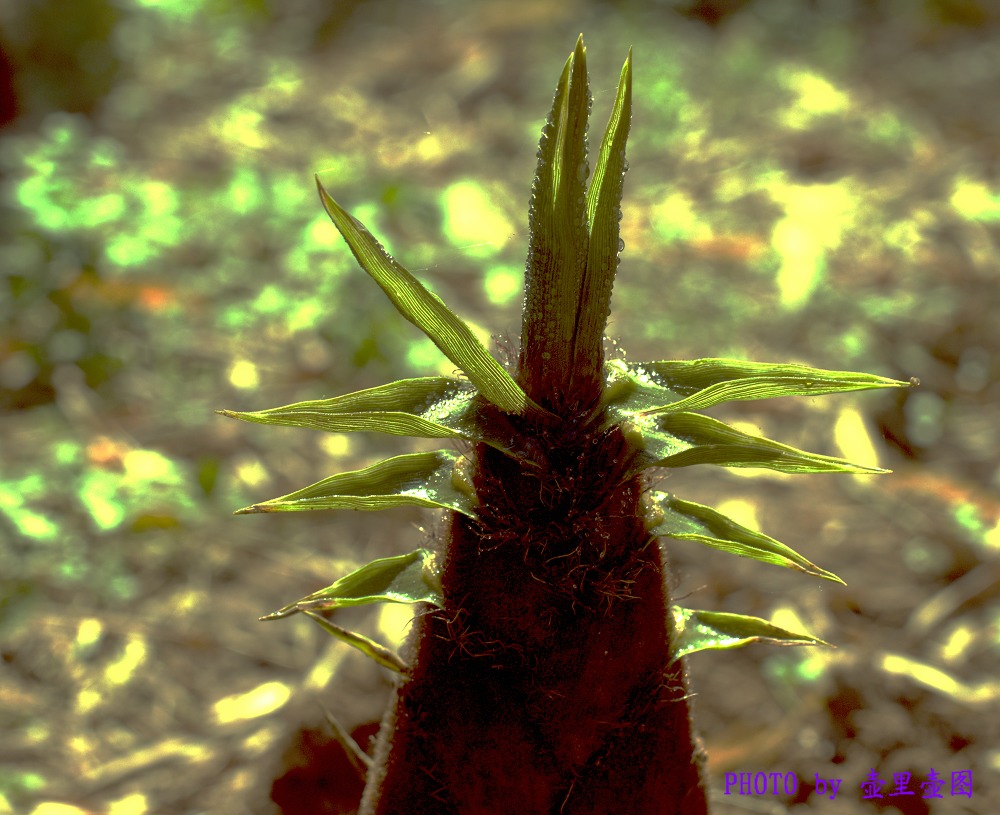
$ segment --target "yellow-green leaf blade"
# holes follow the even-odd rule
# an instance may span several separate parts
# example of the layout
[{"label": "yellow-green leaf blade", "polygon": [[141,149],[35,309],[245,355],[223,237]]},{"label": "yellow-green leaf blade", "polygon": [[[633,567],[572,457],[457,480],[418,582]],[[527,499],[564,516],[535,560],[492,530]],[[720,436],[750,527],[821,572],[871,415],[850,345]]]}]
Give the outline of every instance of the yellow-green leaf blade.
[{"label": "yellow-green leaf blade", "polygon": [[553,104],[539,144],[538,161],[529,211],[529,241],[525,278],[525,305],[518,370],[519,381],[530,395],[558,412],[570,391],[571,380],[575,372],[573,363],[574,341],[587,263],[589,236],[586,211],[586,179],[589,171],[586,147],[586,131],[591,103],[582,36],[566,63],[558,84]]},{"label": "yellow-green leaf blade", "polygon": [[452,451],[441,450],[432,452],[403,455],[388,459],[362,470],[337,474],[295,492],[238,510],[235,514],[326,509],[350,509],[372,511],[401,506],[415,506],[450,509],[472,517],[475,512],[475,494],[462,474],[463,458]]},{"label": "yellow-green leaf blade", "polygon": [[665,361],[637,363],[632,366],[655,384],[680,395],[680,399],[641,409],[646,415],[660,412],[701,410],[726,402],[765,399],[789,396],[811,396],[873,389],[910,387],[911,383],[859,372],[825,370],[797,364],[747,362],[740,360],[707,358],[687,361]]},{"label": "yellow-green leaf blade", "polygon": [[377,559],[359,568],[324,588],[261,618],[267,620],[279,619],[303,611],[329,611],[339,608],[386,602],[410,604],[424,602],[442,606],[443,599],[436,557],[430,550],[421,548],[407,554]]},{"label": "yellow-green leaf blade", "polygon": [[392,650],[363,635],[348,630],[334,624],[319,614],[309,610],[303,610],[303,613],[312,619],[330,634],[352,646],[373,659],[379,664],[396,672],[402,674],[406,672],[409,666]]},{"label": "yellow-green leaf blade", "polygon": [[673,656],[677,658],[703,650],[722,650],[740,647],[753,642],[764,642],[777,645],[823,645],[831,647],[829,643],[810,635],[786,630],[760,618],[739,614],[689,609],[678,606],[672,606],[675,628],[675,635],[672,645]]},{"label": "yellow-green leaf blade", "polygon": [[482,408],[485,403],[478,393],[459,380],[448,377],[424,377],[398,381],[330,399],[305,401],[267,410],[245,412],[226,410],[217,411],[222,415],[260,424],[302,427],[327,432],[377,432],[421,438],[450,438],[486,443],[515,458],[523,458],[523,441],[504,413],[493,410],[488,417]]},{"label": "yellow-green leaf blade", "polygon": [[582,284],[572,359],[576,376],[598,378],[600,363],[603,357],[603,337],[610,308],[611,295],[619,260],[620,246],[621,201],[627,163],[625,154],[631,119],[632,54],[631,49],[622,69],[615,101],[587,193],[587,218],[590,235],[586,273]]},{"label": "yellow-green leaf blade", "polygon": [[360,265],[379,285],[402,316],[426,334],[449,359],[462,369],[472,383],[487,400],[509,413],[542,412],[527,396],[503,367],[478,340],[466,323],[456,315],[434,294],[428,290],[406,269],[392,258],[364,225],[350,215],[329,196],[317,177],[316,181],[322,203],[334,224],[341,233]]},{"label": "yellow-green leaf blade", "polygon": [[696,503],[682,500],[663,492],[655,491],[649,495],[654,511],[654,523],[650,525],[650,533],[679,539],[695,541],[729,553],[771,564],[794,569],[825,579],[843,584],[842,580],[834,574],[817,566],[791,548],[768,536],[745,527],[713,509]]},{"label": "yellow-green leaf blade", "polygon": [[468,416],[474,394],[460,380],[445,376],[429,376],[415,379],[403,379],[330,399],[317,399],[265,410],[250,411],[220,410],[221,415],[248,422],[306,428],[332,433],[351,433],[357,431],[372,431],[400,436],[481,440],[470,434],[472,423]]},{"label": "yellow-green leaf blade", "polygon": [[641,457],[646,466],[681,467],[703,464],[742,468],[764,468],[792,474],[835,472],[866,474],[887,473],[885,469],[855,464],[839,458],[807,452],[766,438],[745,433],[713,418],[695,413],[680,412],[661,414],[634,422],[626,422],[627,434],[641,450]]},{"label": "yellow-green leaf blade", "polygon": [[[460,418],[441,409],[443,404],[452,404],[464,396],[472,397],[472,392],[463,389],[461,381],[446,377],[428,377],[396,381],[385,385],[324,400],[311,400],[259,411],[217,411],[222,415],[260,424],[302,427],[327,432],[377,431],[389,434],[428,438],[468,438],[455,425],[460,424]],[[438,421],[430,419],[433,414]]]}]

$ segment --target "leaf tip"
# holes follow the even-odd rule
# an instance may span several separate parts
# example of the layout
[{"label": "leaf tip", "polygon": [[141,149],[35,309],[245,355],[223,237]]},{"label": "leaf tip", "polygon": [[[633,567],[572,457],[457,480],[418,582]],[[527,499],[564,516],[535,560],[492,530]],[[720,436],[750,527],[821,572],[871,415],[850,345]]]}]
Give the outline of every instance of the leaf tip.
[{"label": "leaf tip", "polygon": [[332,217],[331,207],[337,208],[337,206],[321,182],[317,173],[314,176],[319,196],[322,204],[326,212]]}]

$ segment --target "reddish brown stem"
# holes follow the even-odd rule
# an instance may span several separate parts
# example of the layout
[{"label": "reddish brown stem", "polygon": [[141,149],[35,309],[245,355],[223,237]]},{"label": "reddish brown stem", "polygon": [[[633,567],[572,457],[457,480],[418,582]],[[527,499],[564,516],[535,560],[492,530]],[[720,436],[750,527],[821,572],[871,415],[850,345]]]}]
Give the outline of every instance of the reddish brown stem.
[{"label": "reddish brown stem", "polygon": [[690,726],[687,688],[682,661],[671,661],[664,565],[659,547],[644,529],[640,504],[641,479],[625,477],[628,451],[617,429],[601,433],[594,423],[573,433],[570,421],[561,430],[540,433],[549,458],[543,471],[528,468],[484,446],[477,448],[475,485],[483,508],[479,522],[457,515],[452,519],[443,576],[445,607],[419,617],[411,674],[397,692],[394,710],[382,730],[377,772],[369,781],[362,813],[452,813],[464,815],[604,813],[695,814],[707,812]]}]

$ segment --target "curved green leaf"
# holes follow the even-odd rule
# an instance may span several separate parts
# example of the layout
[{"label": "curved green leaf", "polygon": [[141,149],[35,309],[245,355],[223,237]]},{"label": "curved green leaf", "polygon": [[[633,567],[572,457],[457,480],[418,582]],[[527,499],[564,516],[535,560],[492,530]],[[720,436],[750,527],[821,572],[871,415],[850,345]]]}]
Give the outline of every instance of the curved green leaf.
[{"label": "curved green leaf", "polygon": [[305,401],[275,408],[248,412],[221,410],[216,412],[226,416],[260,424],[294,426],[330,432],[378,431],[394,435],[430,438],[470,438],[460,428],[471,424],[467,418],[475,393],[464,388],[462,381],[448,377],[426,377],[399,381],[329,399]]},{"label": "curved green leaf", "polygon": [[334,737],[344,750],[345,755],[354,770],[359,781],[364,784],[368,772],[374,764],[374,760],[363,750],[344,727],[329,710],[320,704],[324,717],[331,728]]},{"label": "curved green leaf", "polygon": [[696,503],[682,500],[663,492],[655,491],[649,495],[655,514],[649,531],[653,534],[686,540],[692,540],[733,554],[784,567],[793,568],[824,579],[843,584],[838,576],[817,566],[787,546],[768,536],[744,527],[713,509]]},{"label": "curved green leaf", "polygon": [[681,467],[699,464],[710,464],[729,467],[759,467],[789,473],[808,473],[839,472],[872,474],[890,472],[884,469],[854,464],[842,459],[807,452],[766,438],[743,433],[718,420],[697,413],[679,412],[639,418],[631,422],[626,421],[623,428],[630,443],[641,451],[640,457],[646,466]]},{"label": "curved green leaf", "polygon": [[603,338],[609,312],[611,297],[620,251],[621,200],[627,163],[625,154],[631,119],[632,54],[631,49],[622,69],[614,106],[607,126],[586,198],[587,217],[590,235],[586,271],[580,291],[580,305],[573,341],[574,380],[583,371],[585,376],[600,377],[600,361],[603,357]]},{"label": "curved green leaf", "polygon": [[426,334],[449,359],[462,369],[472,383],[488,401],[505,411],[517,414],[527,413],[545,414],[543,410],[526,395],[503,367],[478,340],[466,323],[453,313],[440,298],[428,290],[407,270],[392,258],[364,226],[339,206],[328,194],[317,177],[316,184],[324,207],[361,266],[379,285],[402,316]]},{"label": "curved green leaf", "polygon": [[350,509],[371,511],[400,506],[418,506],[449,509],[474,517],[475,494],[464,472],[464,459],[457,453],[441,450],[431,452],[403,455],[385,460],[362,470],[337,474],[290,494],[238,510],[235,514],[324,509]]},{"label": "curved green leaf", "polygon": [[628,365],[619,360],[607,363],[606,370],[609,393],[604,400],[615,404],[617,411],[645,415],[669,412],[702,410],[724,402],[774,398],[786,396],[810,396],[871,389],[909,387],[914,383],[895,380],[864,373],[825,370],[794,364],[745,362],[740,360],[707,358],[698,360],[645,362]]},{"label": "curved green leaf", "polygon": [[722,650],[739,647],[758,641],[779,645],[822,645],[834,647],[821,639],[805,634],[793,632],[780,628],[762,619],[746,615],[690,609],[672,605],[675,628],[675,635],[672,645],[673,657],[678,658],[701,650]]},{"label": "curved green leaf", "polygon": [[426,602],[439,606],[444,604],[435,555],[429,550],[421,548],[407,554],[377,559],[339,579],[331,585],[261,618],[262,621],[278,619],[306,610],[319,611],[383,602],[406,603]]},{"label": "curved green leaf", "polygon": [[402,380],[330,399],[305,401],[267,410],[248,412],[221,410],[216,412],[226,416],[260,424],[294,426],[329,432],[347,432],[366,431],[424,438],[452,438],[485,443],[515,458],[526,460],[523,440],[502,412],[485,416],[480,395],[461,381],[448,377],[427,377]]},{"label": "curved green leaf", "polygon": [[348,630],[336,625],[317,613],[304,608],[303,613],[312,619],[329,633],[361,651],[381,665],[401,674],[405,673],[408,668],[407,664],[394,652],[386,647],[363,635]]},{"label": "curved green leaf", "polygon": [[866,373],[820,369],[793,363],[764,363],[722,358],[703,358],[694,360],[643,362],[635,365],[650,373],[664,386],[688,395],[720,383],[765,379],[775,381],[775,393],[764,396],[751,396],[746,398],[769,398],[773,396],[821,394],[883,388],[909,387],[912,383],[882,377]]},{"label": "curved green leaf", "polygon": [[[545,403],[557,405],[570,391],[570,381],[578,372],[574,367],[574,341],[581,308],[585,309],[582,286],[587,267],[589,238],[586,207],[586,182],[588,171],[586,133],[591,101],[586,66],[586,55],[581,36],[563,69],[548,120],[543,129],[538,151],[538,161],[529,210],[529,241],[525,278],[525,300],[518,371],[520,380],[528,392]],[[599,364],[595,359],[593,375],[595,382],[599,376]]]}]

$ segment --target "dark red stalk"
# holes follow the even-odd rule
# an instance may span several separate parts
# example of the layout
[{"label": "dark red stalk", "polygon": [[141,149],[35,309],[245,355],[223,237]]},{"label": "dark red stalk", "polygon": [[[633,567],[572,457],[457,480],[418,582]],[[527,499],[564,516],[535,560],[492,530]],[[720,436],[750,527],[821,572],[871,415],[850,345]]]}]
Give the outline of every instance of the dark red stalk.
[{"label": "dark red stalk", "polygon": [[[543,138],[533,198],[524,321],[517,379],[529,396],[556,415],[552,420],[507,417],[521,428],[526,449],[537,451],[534,462],[520,461],[480,443],[470,454],[479,506],[476,520],[453,513],[443,552],[443,608],[426,611],[415,624],[409,672],[384,723],[361,811],[368,815],[427,813],[466,815],[600,814],[695,815],[708,812],[692,735],[683,663],[670,659],[671,631],[663,554],[644,524],[641,500],[643,481],[631,466],[633,453],[617,426],[604,429],[599,404],[603,383],[601,344],[617,257],[617,220],[613,228],[613,255],[591,256],[584,172],[566,170],[586,166],[585,133],[589,101],[582,41],[568,66]],[[555,140],[560,162],[545,162],[547,139]],[[553,165],[561,163],[562,178],[553,183]],[[612,179],[613,193],[620,199],[621,179]]]},{"label": "dark red stalk", "polygon": [[628,452],[617,429],[601,435],[590,425],[568,439],[566,433],[545,435],[551,459],[542,471],[521,467],[486,446],[478,448],[476,486],[488,513],[478,525],[458,515],[453,519],[443,580],[447,607],[424,615],[416,635],[418,646],[411,676],[398,692],[390,750],[380,757],[382,778],[370,780],[364,813],[519,813],[701,813],[707,809],[693,749],[683,665],[670,660],[663,563],[658,545],[642,527],[639,478],[622,479]]}]

